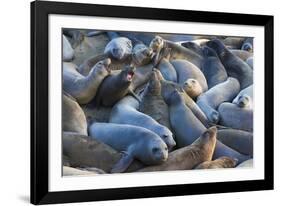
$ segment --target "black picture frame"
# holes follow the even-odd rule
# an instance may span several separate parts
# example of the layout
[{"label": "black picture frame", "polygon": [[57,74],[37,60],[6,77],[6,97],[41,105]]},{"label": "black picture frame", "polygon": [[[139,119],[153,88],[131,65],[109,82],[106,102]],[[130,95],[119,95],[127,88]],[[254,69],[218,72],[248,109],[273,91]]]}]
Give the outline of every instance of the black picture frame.
[{"label": "black picture frame", "polygon": [[[273,170],[273,109],[273,16],[241,14],[210,12],[178,10],[164,9],[98,5],[88,4],[55,2],[35,1],[31,3],[31,184],[31,203],[36,204],[65,203],[70,202],[93,201],[123,199],[170,196],[234,192],[261,190],[272,190],[274,185]],[[265,165],[264,170],[265,176],[264,180],[238,181],[225,182],[175,185],[156,186],[125,188],[72,191],[48,192],[48,123],[49,101],[48,92],[49,88],[48,73],[48,14],[112,17],[124,18],[147,19],[215,23],[264,26],[265,30],[265,63],[264,67],[265,71],[265,136],[264,153]]]}]

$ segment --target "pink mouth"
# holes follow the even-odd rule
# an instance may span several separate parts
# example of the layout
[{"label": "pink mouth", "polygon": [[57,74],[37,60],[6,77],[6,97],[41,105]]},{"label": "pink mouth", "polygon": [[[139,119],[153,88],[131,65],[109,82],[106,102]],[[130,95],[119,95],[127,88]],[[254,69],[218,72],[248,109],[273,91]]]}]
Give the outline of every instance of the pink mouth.
[{"label": "pink mouth", "polygon": [[134,75],[134,74],[135,73],[131,72],[127,74],[127,80],[130,81],[131,81]]}]

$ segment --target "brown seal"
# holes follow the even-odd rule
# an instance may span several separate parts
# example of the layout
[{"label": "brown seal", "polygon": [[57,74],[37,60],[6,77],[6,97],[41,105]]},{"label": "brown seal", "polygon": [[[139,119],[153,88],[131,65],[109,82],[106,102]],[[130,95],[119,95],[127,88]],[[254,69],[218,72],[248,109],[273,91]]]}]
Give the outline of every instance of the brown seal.
[{"label": "brown seal", "polygon": [[208,129],[203,133],[203,134],[190,145],[174,151],[169,154],[167,161],[160,165],[147,167],[137,171],[140,172],[163,171],[174,170],[189,170],[193,168],[197,165],[201,163],[207,161],[211,161],[212,157],[216,143],[216,131],[217,131],[216,127],[212,127]]},{"label": "brown seal", "polygon": [[198,165],[195,169],[210,169],[227,168],[234,168],[239,160],[228,157],[224,156],[212,161],[206,161]]}]

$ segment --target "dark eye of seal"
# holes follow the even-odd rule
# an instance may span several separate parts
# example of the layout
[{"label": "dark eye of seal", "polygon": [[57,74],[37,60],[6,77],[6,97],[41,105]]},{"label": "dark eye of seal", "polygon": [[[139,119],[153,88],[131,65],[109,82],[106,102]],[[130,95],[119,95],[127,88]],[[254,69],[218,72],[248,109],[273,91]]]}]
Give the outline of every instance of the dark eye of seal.
[{"label": "dark eye of seal", "polygon": [[158,152],[159,150],[159,148],[153,148],[152,151],[154,153]]}]

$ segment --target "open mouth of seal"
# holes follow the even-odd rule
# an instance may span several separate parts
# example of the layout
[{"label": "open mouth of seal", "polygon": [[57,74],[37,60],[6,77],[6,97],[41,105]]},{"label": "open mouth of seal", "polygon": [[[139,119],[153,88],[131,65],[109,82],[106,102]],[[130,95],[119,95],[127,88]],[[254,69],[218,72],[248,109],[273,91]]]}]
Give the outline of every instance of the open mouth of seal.
[{"label": "open mouth of seal", "polygon": [[132,81],[134,74],[134,73],[135,72],[131,71],[127,73],[127,79],[128,81]]}]

